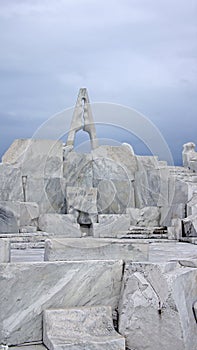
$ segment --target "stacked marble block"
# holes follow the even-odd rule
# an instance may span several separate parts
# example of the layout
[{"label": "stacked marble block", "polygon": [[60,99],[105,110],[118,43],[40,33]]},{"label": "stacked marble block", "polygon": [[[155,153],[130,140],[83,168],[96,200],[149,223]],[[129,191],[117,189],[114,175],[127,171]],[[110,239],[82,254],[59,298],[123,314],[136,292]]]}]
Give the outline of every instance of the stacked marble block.
[{"label": "stacked marble block", "polygon": [[[118,311],[118,332],[125,338],[127,349],[172,349],[196,350],[196,324],[192,309],[196,296],[196,266],[188,263],[165,263],[161,264],[148,262],[148,245],[141,243],[134,243],[129,240],[117,240],[118,234],[128,232],[131,225],[143,227],[149,226],[172,225],[170,235],[176,234],[177,240],[180,233],[180,220],[187,216],[186,209],[194,214],[196,179],[188,170],[170,168],[153,157],[138,157],[133,155],[127,146],[116,147],[102,146],[88,155],[78,154],[65,148],[64,159],[61,142],[38,140],[17,141],[10,151],[6,154],[1,165],[2,175],[6,169],[7,175],[3,177],[1,190],[2,209],[6,208],[4,224],[11,215],[11,232],[22,227],[36,227],[54,237],[46,242],[45,259],[44,263],[7,264],[9,251],[4,244],[4,260],[0,267],[0,289],[3,293],[0,314],[0,343],[11,345],[43,340],[51,350],[59,346],[61,339],[50,333],[50,323],[54,327],[62,324],[52,320],[57,309],[63,309],[63,314],[66,320],[76,322],[83,311],[94,319],[94,307],[112,308],[113,315]],[[109,349],[118,337],[117,349],[124,349],[124,340],[115,334],[111,323],[107,329],[112,337],[102,347]],[[89,336],[89,344],[82,342],[75,346],[90,347],[91,340]],[[108,315],[103,321],[101,329],[109,320]],[[42,327],[43,315],[49,315],[44,317],[44,336]],[[68,340],[65,335],[63,339],[64,344]],[[86,328],[85,333],[89,334],[90,328]],[[101,345],[98,338],[96,348]],[[73,314],[78,315],[73,321]],[[98,329],[94,326],[93,333]],[[94,237],[84,237],[90,234]]]},{"label": "stacked marble block", "polygon": [[[75,213],[82,224],[88,223],[92,225],[93,231],[96,237],[103,236],[104,220],[106,220],[106,231],[109,235],[111,217],[108,215],[120,215],[124,221],[123,229],[127,230],[125,221],[123,215],[128,214],[130,218],[130,226],[163,226],[172,227],[171,232],[174,226],[173,219],[178,219],[182,220],[188,216],[187,211],[187,204],[193,199],[197,186],[197,176],[188,169],[181,167],[170,167],[164,162],[158,161],[157,157],[141,156],[135,156],[125,144],[119,147],[101,146],[89,154],[78,154],[73,151],[67,151],[65,156],[64,167],[64,175],[66,180],[68,192],[67,199],[68,206],[67,209],[69,213]],[[96,199],[85,213],[80,209],[79,200],[77,206],[72,200],[69,191],[69,187],[72,193],[79,191],[88,187],[92,192],[92,200],[94,194]],[[177,237],[176,231],[173,238]],[[114,216],[114,221],[118,217]],[[107,215],[103,218],[101,215]],[[97,211],[94,210],[96,205]],[[116,225],[114,224],[113,232]]]},{"label": "stacked marble block", "polygon": [[154,263],[156,264],[144,263],[130,263],[128,262],[125,267],[122,288],[118,310],[119,314],[119,331],[126,339],[126,345],[128,349],[165,350],[179,349],[184,350],[195,350],[197,345],[196,319],[194,313],[196,297],[197,269],[184,266],[184,268],[178,262]]},{"label": "stacked marble block", "polygon": [[1,183],[0,200],[0,209],[1,215],[0,224],[0,233],[16,233],[20,231],[25,232],[35,232],[38,227],[38,218],[43,213],[49,212],[58,213],[65,212],[64,188],[63,167],[63,150],[62,143],[57,141],[48,140],[21,139],[23,140],[15,140],[3,157],[0,166]]},{"label": "stacked marble block", "polygon": [[[126,348],[130,350],[152,349],[161,350],[196,350],[197,336],[195,315],[196,309],[197,269],[195,265],[191,268],[186,260],[182,265],[178,261],[158,263],[126,261],[125,265],[122,260],[91,260],[85,261],[27,263],[23,264],[19,263],[0,264],[0,286],[1,292],[0,327],[0,343],[9,345],[43,341],[50,350],[61,348],[77,350],[88,349],[115,349],[122,350]],[[114,330],[111,315],[118,312],[117,325],[118,335]]]},{"label": "stacked marble block", "polygon": [[[114,314],[118,307],[123,269],[123,261],[119,260],[107,260],[93,261],[84,261],[28,263],[23,264],[19,263],[0,264],[0,284],[1,292],[0,327],[0,344],[15,345],[43,340],[43,317],[45,310],[54,309],[61,309],[65,310],[74,308],[103,306],[111,308]],[[112,318],[110,309],[104,313],[109,315],[100,321],[108,334],[109,337],[107,346],[114,337],[114,333],[112,327],[112,319],[108,325],[109,317]],[[98,333],[97,325],[95,321],[89,329]],[[124,349],[122,341],[121,346],[116,348],[120,350]],[[78,348],[84,350],[84,346]],[[103,346],[107,349],[104,342]]]},{"label": "stacked marble block", "polygon": [[[157,157],[143,156],[135,156],[127,145],[115,147],[111,146],[100,146],[88,154],[77,153],[70,147],[64,147],[60,141],[44,140],[16,140],[5,154],[3,158],[3,162],[0,166],[1,183],[0,200],[1,223],[0,228],[0,233],[15,233],[19,231],[25,232],[39,230],[52,232],[67,236],[71,235],[70,222],[75,233],[86,230],[83,226],[91,226],[92,233],[97,237],[104,237],[103,229],[106,225],[107,236],[121,224],[123,232],[128,230],[128,214],[131,226],[172,226],[172,219],[183,219],[187,216],[186,205],[192,199],[197,187],[196,176],[186,168],[171,168],[163,162],[158,161]],[[112,224],[112,220],[117,220],[116,224]],[[69,227],[66,235],[65,226]],[[115,215],[112,219],[109,215]]]}]

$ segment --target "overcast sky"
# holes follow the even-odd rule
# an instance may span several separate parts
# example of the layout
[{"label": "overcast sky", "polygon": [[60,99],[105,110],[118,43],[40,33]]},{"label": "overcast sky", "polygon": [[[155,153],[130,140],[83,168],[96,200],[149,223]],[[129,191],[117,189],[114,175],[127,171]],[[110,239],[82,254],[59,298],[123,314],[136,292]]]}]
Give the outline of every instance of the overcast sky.
[{"label": "overcast sky", "polygon": [[112,102],[132,107],[146,116],[160,129],[172,152],[176,163],[180,163],[183,143],[190,141],[197,142],[197,0],[57,0],[0,0],[0,117],[1,122],[0,145],[0,153],[4,152],[15,138],[31,137],[40,124],[59,111],[74,105],[79,88],[84,86],[88,88],[90,98],[92,102]]}]

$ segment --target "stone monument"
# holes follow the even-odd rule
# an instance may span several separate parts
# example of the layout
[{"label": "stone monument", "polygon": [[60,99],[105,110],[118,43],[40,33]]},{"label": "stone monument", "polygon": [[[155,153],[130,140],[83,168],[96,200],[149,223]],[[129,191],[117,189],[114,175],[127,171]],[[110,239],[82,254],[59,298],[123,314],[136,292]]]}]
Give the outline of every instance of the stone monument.
[{"label": "stone monument", "polygon": [[[15,140],[3,157],[0,166],[0,289],[1,293],[0,314],[0,342],[2,350],[12,346],[14,350],[94,350],[98,349],[137,350],[196,350],[197,338],[197,218],[197,154],[193,143],[184,144],[183,155],[183,167],[173,167],[153,156],[137,156],[130,145],[124,143],[118,146],[99,145],[87,90],[83,87],[79,92],[66,145],[62,141],[33,139]],[[91,151],[87,153],[78,153],[74,147],[75,135],[80,129],[88,132],[91,143]]]}]

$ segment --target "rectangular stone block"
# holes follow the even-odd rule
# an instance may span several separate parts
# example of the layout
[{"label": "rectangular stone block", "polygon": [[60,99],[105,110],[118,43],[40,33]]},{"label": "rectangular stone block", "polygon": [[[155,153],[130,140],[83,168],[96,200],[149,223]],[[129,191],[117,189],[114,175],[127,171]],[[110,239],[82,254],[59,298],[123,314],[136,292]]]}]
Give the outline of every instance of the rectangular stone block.
[{"label": "rectangular stone block", "polygon": [[128,179],[124,180],[112,179],[111,180],[107,179],[94,179],[94,185],[97,189],[97,206],[99,214],[125,214],[127,207],[135,207],[135,201],[133,181],[131,181]]},{"label": "rectangular stone block", "polygon": [[0,201],[22,201],[24,200],[22,186],[22,176],[20,168],[15,167],[10,165],[1,163],[0,166]]},{"label": "rectangular stone block", "polygon": [[39,207],[37,203],[33,202],[21,202],[20,205],[20,226],[33,226],[36,224],[37,227],[37,222],[39,215]]},{"label": "rectangular stone block", "polygon": [[81,187],[86,188],[93,187],[93,179],[92,162],[92,158],[91,154],[83,154],[72,151],[68,153],[65,157],[65,159],[63,165],[63,175],[66,181],[66,185],[72,187]]},{"label": "rectangular stone block", "polygon": [[195,350],[197,342],[196,321],[192,309],[193,302],[196,300],[197,280],[197,269],[193,268],[183,267],[175,263],[154,264],[148,263],[130,263],[126,264],[119,307],[119,331],[126,339],[126,344],[129,349],[164,350]]},{"label": "rectangular stone block", "polygon": [[94,178],[102,179],[106,178],[122,180],[126,179],[133,180],[137,169],[137,165],[136,156],[134,155],[129,147],[125,145],[117,146],[102,145],[92,151],[93,163],[93,170]]},{"label": "rectangular stone block", "polygon": [[17,164],[21,166],[22,175],[27,176],[33,176],[38,178],[51,177],[63,177],[63,146],[61,141],[54,140],[30,139],[16,139],[12,144],[8,150],[2,158],[3,163],[13,164]]},{"label": "rectangular stone block", "polygon": [[182,220],[178,218],[174,218],[176,219],[172,219],[171,225],[173,226],[168,226],[167,230],[168,234],[168,239],[171,240],[180,240],[182,237],[183,232],[182,227]]},{"label": "rectangular stone block", "polygon": [[9,239],[1,238],[0,239],[0,263],[6,263],[10,262],[10,241]]},{"label": "rectangular stone block", "polygon": [[152,170],[160,168],[160,161],[159,161],[157,156],[136,156],[137,166],[139,171],[143,171],[143,172],[148,170],[152,169]]},{"label": "rectangular stone block", "polygon": [[0,204],[0,233],[15,233],[19,232],[19,227],[20,209],[20,204],[19,202],[5,201],[1,201]]},{"label": "rectangular stone block", "polygon": [[63,239],[59,238],[47,240],[45,242],[45,261],[64,261],[69,260],[73,261],[84,260],[116,260],[118,259],[136,261],[144,261],[148,260],[148,251],[149,245],[146,243],[134,243],[129,240],[125,239],[120,240],[116,239],[105,239],[99,238],[99,239],[87,237],[83,239]]},{"label": "rectangular stone block", "polygon": [[186,204],[188,202],[189,198],[189,185],[186,181],[182,180],[177,177],[175,177],[171,176],[169,180],[169,204],[172,205],[182,203]]},{"label": "rectangular stone block", "polygon": [[192,237],[196,237],[197,235],[197,219],[196,215],[191,215],[187,217],[188,218],[183,219],[183,236]]},{"label": "rectangular stone block", "polygon": [[159,226],[160,218],[160,209],[157,207],[145,207],[145,208],[138,209],[140,208],[127,208],[126,213],[129,215],[130,219],[130,224],[131,226],[150,227],[157,227]]},{"label": "rectangular stone block", "polygon": [[149,245],[149,261],[154,262],[178,261],[180,262],[180,260],[184,259],[196,259],[197,255],[197,248],[195,244],[190,244],[174,241],[176,242],[165,241],[167,242],[154,242]]},{"label": "rectangular stone block", "polygon": [[177,218],[181,219],[185,218],[186,214],[186,204],[184,203],[178,203],[170,206],[166,206],[160,207],[161,216],[160,221],[160,225],[163,226],[167,226],[167,227],[172,225],[172,220]]},{"label": "rectangular stone block", "polygon": [[169,172],[167,168],[162,168],[158,169],[141,170],[136,173],[134,184],[135,192],[135,199],[137,208],[141,208],[149,206],[159,206],[168,205],[168,182]]},{"label": "rectangular stone block", "polygon": [[66,308],[82,306],[110,305],[113,309],[117,308],[121,284],[122,273],[123,265],[122,261],[88,261],[84,262],[64,262],[20,263],[0,264],[0,285],[1,295],[0,318],[0,344],[14,345],[29,342],[38,341],[42,341],[42,314],[44,310],[51,308]]},{"label": "rectangular stone block", "polygon": [[86,349],[91,350],[125,350],[125,339],[119,334],[115,330],[113,325],[111,308],[107,306],[98,306],[96,307],[88,307],[69,309],[46,310],[44,313],[44,320],[43,324],[44,328],[43,337],[43,341],[49,350],[82,350]]},{"label": "rectangular stone block", "polygon": [[96,188],[92,188],[72,187],[67,187],[66,191],[66,195],[67,207],[68,212],[71,210],[76,210],[84,213],[93,214],[91,215],[97,214],[97,190]]},{"label": "rectangular stone block", "polygon": [[[128,174],[127,173],[127,169],[123,167],[120,163],[114,161],[114,160],[102,157],[103,158],[98,157],[100,158],[95,158],[93,164],[93,181],[98,180],[118,180],[125,181],[129,180]],[[133,179],[134,178],[130,179],[133,180]]]},{"label": "rectangular stone block", "polygon": [[197,195],[195,192],[192,197],[187,203],[187,216],[193,215],[197,215]]},{"label": "rectangular stone block", "polygon": [[118,234],[124,232],[128,232],[130,225],[130,220],[129,215],[125,214],[114,214],[110,215],[99,215],[98,218],[99,223],[93,223],[92,228],[94,237],[107,238],[116,238]]},{"label": "rectangular stone block", "polygon": [[41,214],[48,213],[65,213],[66,209],[65,190],[65,179],[52,177],[44,178],[41,177],[39,178],[28,176],[26,186],[26,202],[36,202],[39,206],[39,210]]},{"label": "rectangular stone block", "polygon": [[75,218],[73,215],[69,214],[42,214],[44,215],[40,215],[38,222],[39,229],[42,231],[56,235],[59,235],[67,237],[81,237],[80,225],[76,223]]}]

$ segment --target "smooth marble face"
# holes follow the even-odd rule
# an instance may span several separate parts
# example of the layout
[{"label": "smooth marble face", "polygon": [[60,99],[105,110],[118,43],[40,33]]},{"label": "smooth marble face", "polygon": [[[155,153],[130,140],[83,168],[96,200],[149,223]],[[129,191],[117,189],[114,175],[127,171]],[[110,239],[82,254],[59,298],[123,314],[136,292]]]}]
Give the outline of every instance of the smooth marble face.
[{"label": "smooth marble face", "polygon": [[54,262],[32,263],[20,263],[0,264],[0,285],[1,295],[0,318],[0,343],[11,345],[42,340],[42,314],[43,310],[56,307],[61,308],[90,305],[110,305],[114,310],[117,306],[120,292],[123,265],[123,261],[84,261],[80,262]]},{"label": "smooth marble face", "polygon": [[143,349],[145,343],[147,350],[157,349],[164,350],[180,349],[183,350],[195,350],[197,341],[196,322],[192,310],[192,304],[196,297],[197,269],[183,267],[176,262],[165,263],[161,264],[147,263],[131,263],[126,264],[119,307],[119,331],[127,340],[127,346],[130,348],[138,348]]}]

